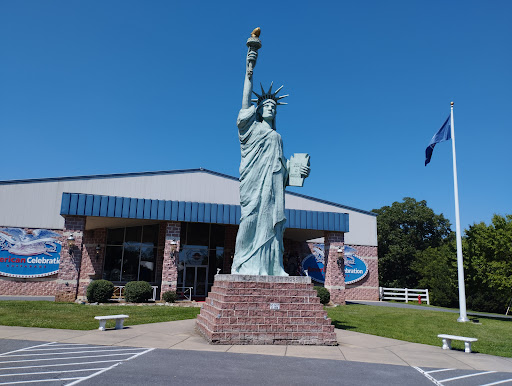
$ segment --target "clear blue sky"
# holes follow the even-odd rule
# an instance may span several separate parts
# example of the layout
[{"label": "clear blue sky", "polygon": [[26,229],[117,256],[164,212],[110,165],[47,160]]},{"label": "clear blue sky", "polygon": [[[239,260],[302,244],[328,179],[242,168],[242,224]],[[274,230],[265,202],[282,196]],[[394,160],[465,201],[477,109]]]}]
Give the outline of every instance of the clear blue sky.
[{"label": "clear blue sky", "polygon": [[277,129],[283,137],[285,156],[304,151],[311,154],[312,173],[305,186],[294,191],[367,210],[388,205],[407,196],[426,201],[431,208],[455,222],[450,141],[437,145],[431,163],[424,168],[424,150],[449,113],[451,100],[455,102],[455,124],[462,228],[479,221],[489,222],[494,213],[512,213],[511,145],[512,141],[512,1],[301,1],[257,2],[235,1],[5,1],[0,1],[0,125],[2,158],[0,180],[181,169],[202,167],[237,177],[240,155],[235,121],[241,102],[247,40],[253,28],[260,25],[262,45],[255,73],[256,82],[283,84],[289,105],[278,109]]}]

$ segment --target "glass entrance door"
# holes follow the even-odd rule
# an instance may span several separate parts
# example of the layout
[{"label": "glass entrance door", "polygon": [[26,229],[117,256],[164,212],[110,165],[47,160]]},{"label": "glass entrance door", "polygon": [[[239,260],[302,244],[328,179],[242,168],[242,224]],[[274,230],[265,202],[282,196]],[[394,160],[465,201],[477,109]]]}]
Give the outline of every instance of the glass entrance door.
[{"label": "glass entrance door", "polygon": [[188,265],[184,264],[183,276],[184,280],[183,281],[181,289],[184,293],[187,288],[192,288],[191,295],[197,297],[205,297],[207,294],[208,266],[206,265]]}]

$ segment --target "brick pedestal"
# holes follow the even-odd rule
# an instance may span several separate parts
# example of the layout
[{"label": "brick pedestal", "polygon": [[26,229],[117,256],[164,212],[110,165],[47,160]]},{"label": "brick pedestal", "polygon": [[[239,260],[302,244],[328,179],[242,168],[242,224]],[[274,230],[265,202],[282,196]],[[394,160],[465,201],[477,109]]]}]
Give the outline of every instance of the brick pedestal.
[{"label": "brick pedestal", "polygon": [[211,344],[283,344],[306,345],[338,345],[333,326],[317,296],[310,277],[261,276],[219,274],[215,276],[214,284],[197,319],[197,329]]}]

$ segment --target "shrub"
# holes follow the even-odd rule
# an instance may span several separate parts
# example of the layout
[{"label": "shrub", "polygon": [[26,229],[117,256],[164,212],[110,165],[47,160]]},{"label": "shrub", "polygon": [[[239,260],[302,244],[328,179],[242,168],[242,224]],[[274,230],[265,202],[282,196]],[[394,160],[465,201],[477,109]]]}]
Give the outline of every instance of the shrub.
[{"label": "shrub", "polygon": [[467,297],[467,304],[469,309],[484,312],[488,312],[503,313],[507,308],[507,299],[500,298],[496,298],[494,294],[489,292],[484,292],[471,295]]},{"label": "shrub", "polygon": [[328,304],[330,300],[330,294],[329,290],[324,287],[318,286],[316,286],[314,287],[316,291],[321,303],[324,305]]},{"label": "shrub", "polygon": [[124,295],[127,302],[134,302],[136,303],[147,302],[152,296],[153,289],[149,283],[144,281],[133,281],[127,283],[125,287]]},{"label": "shrub", "polygon": [[165,302],[170,303],[174,303],[177,299],[177,295],[175,291],[167,291],[162,294],[162,298]]},{"label": "shrub", "polygon": [[108,302],[112,295],[114,291],[114,287],[113,283],[107,280],[93,280],[87,288],[86,296],[88,301],[92,303],[97,302],[101,303]]}]

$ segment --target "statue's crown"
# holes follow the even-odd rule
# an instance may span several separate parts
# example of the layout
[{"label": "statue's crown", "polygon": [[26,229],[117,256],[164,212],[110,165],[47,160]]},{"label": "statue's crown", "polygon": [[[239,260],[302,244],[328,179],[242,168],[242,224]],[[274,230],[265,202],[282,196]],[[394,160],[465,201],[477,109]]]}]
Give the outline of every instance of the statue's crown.
[{"label": "statue's crown", "polygon": [[252,99],[252,101],[257,103],[257,105],[259,105],[264,101],[268,99],[275,101],[277,105],[285,105],[288,103],[280,102],[279,101],[279,100],[289,96],[290,95],[277,96],[278,92],[283,88],[283,86],[279,87],[273,94],[272,92],[273,82],[272,82],[268,91],[266,92],[265,92],[263,87],[260,82],[261,90],[261,95],[253,91],[253,92],[257,97],[257,99]]}]

